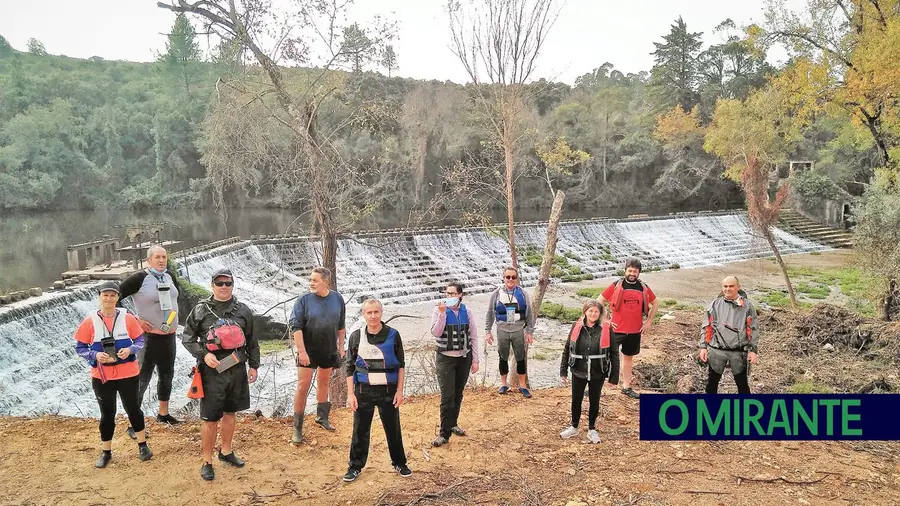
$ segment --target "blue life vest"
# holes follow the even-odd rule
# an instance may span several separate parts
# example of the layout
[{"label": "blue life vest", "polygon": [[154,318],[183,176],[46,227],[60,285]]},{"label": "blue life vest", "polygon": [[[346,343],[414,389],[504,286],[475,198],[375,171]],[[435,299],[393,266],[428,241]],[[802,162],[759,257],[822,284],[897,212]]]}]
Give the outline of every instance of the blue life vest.
[{"label": "blue life vest", "polygon": [[498,289],[497,303],[495,307],[495,317],[498,322],[507,322],[507,313],[508,309],[512,309],[517,316],[515,321],[525,321],[527,306],[527,299],[522,289],[517,285],[514,290],[513,297],[511,297],[505,292],[505,288]]},{"label": "blue life vest", "polygon": [[360,338],[357,356],[355,363],[356,368],[354,378],[356,383],[375,385],[397,384],[400,362],[394,350],[395,343],[398,333],[395,329],[386,326],[389,334],[383,343],[373,345],[369,343],[365,327],[359,330]]},{"label": "blue life vest", "polygon": [[464,304],[460,304],[458,314],[458,318],[452,309],[447,308],[446,313],[446,323],[441,337],[436,338],[438,351],[448,351],[469,350],[469,329],[468,312]]}]

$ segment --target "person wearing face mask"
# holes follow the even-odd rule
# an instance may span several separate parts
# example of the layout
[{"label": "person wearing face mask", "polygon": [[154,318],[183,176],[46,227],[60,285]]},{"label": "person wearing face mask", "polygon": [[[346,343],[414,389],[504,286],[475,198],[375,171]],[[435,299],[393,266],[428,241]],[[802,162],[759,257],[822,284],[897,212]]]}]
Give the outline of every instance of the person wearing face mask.
[{"label": "person wearing face mask", "polygon": [[757,364],[758,340],[757,313],[753,304],[742,289],[738,279],[732,275],[722,280],[722,291],[717,298],[710,303],[701,330],[699,360],[709,365],[708,381],[705,390],[706,394],[717,394],[719,383],[726,367],[730,366],[739,394],[750,394],[749,379],[750,364]]},{"label": "person wearing face mask", "polygon": [[137,437],[140,461],[146,461],[152,459],[152,453],[147,445],[144,430],[144,417],[138,397],[138,380],[139,368],[134,355],[144,346],[143,332],[135,317],[122,308],[115,307],[119,297],[119,285],[112,280],[99,285],[100,309],[85,318],[75,332],[76,352],[90,364],[92,387],[100,409],[100,429],[102,452],[95,464],[96,468],[106,468],[112,458],[111,446],[115,428],[117,393],[133,427],[137,429]]},{"label": "person wearing face mask", "polygon": [[577,435],[585,389],[588,389],[589,403],[587,439],[592,443],[600,443],[600,437],[595,425],[599,414],[600,399],[603,383],[608,377],[611,384],[618,384],[619,365],[617,349],[611,346],[611,339],[609,321],[601,321],[603,307],[598,301],[589,301],[583,305],[583,316],[576,321],[570,330],[569,339],[564,346],[560,369],[560,376],[563,384],[568,383],[568,370],[572,370],[572,380],[571,425],[559,433],[562,438],[567,439]]},{"label": "person wearing face mask", "polygon": [[191,311],[185,321],[182,344],[199,361],[195,374],[200,374],[203,394],[200,404],[200,416],[203,421],[201,444],[203,463],[201,467],[201,478],[208,481],[213,480],[212,454],[217,438],[217,434],[221,429],[221,446],[218,453],[219,460],[239,468],[246,463],[233,452],[233,439],[236,422],[236,412],[251,408],[249,384],[256,382],[260,360],[260,350],[253,324],[253,313],[247,305],[239,301],[233,296],[234,276],[230,269],[219,269],[212,274],[211,281],[212,296],[200,301]]},{"label": "person wearing face mask", "polygon": [[598,296],[598,301],[602,304],[609,302],[611,320],[609,324],[612,331],[613,346],[619,348],[622,359],[621,369],[622,377],[622,393],[636,400],[640,395],[631,388],[634,357],[639,354],[642,334],[650,329],[658,309],[655,294],[646,283],[638,279],[642,269],[640,259],[632,258],[625,263],[625,277],[614,282]]},{"label": "person wearing face mask", "polygon": [[489,302],[486,320],[485,339],[487,344],[493,344],[492,327],[496,319],[499,360],[499,366],[501,385],[497,392],[505,395],[509,390],[507,383],[509,350],[510,346],[513,347],[519,384],[519,390],[525,398],[533,397],[527,386],[527,378],[526,345],[533,343],[534,315],[526,294],[518,285],[519,274],[515,267],[509,266],[504,269],[504,284],[492,293]]},{"label": "person wearing face mask", "polygon": [[[122,281],[120,288],[121,292],[119,308],[122,300],[131,297],[137,318],[146,338],[146,346],[137,354],[137,360],[140,365],[139,386],[139,401],[142,402],[155,369],[158,375],[157,384],[157,394],[159,405],[157,421],[174,425],[181,422],[169,413],[169,403],[174,375],[176,352],[176,333],[178,325],[178,300],[181,291],[178,282],[167,270],[167,252],[161,245],[152,245],[147,252],[147,261],[148,267],[131,275]],[[132,439],[136,437],[133,427],[129,427],[127,432]]]},{"label": "person wearing face mask", "polygon": [[441,393],[440,418],[440,433],[431,445],[438,447],[448,442],[451,435],[466,436],[465,431],[457,425],[464,389],[470,373],[477,373],[479,366],[478,335],[469,310],[462,302],[463,294],[463,284],[451,281],[446,287],[445,298],[434,308],[432,316],[431,333],[436,338],[437,352],[435,361],[437,377]]}]

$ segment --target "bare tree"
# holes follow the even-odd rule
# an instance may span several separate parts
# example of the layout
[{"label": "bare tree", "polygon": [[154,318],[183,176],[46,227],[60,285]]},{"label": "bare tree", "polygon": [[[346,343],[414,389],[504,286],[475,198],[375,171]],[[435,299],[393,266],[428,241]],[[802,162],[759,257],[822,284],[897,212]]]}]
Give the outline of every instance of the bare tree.
[{"label": "bare tree", "polygon": [[[347,48],[342,36],[347,11],[352,0],[296,0],[291,11],[276,11],[270,2],[263,0],[173,0],[169,3],[157,2],[158,7],[199,18],[208,32],[214,33],[224,40],[232,40],[251,53],[268,83],[257,82],[252,72],[242,81],[220,81],[217,86],[219,93],[218,111],[229,105],[232,119],[242,114],[234,93],[241,97],[246,105],[266,110],[268,121],[279,124],[285,141],[277,145],[273,139],[255,137],[251,139],[274,165],[273,186],[278,186],[285,201],[295,204],[308,199],[314,220],[314,231],[321,236],[322,264],[333,272],[332,288],[337,289],[337,238],[354,223],[367,208],[358,206],[361,175],[332,141],[335,134],[351,123],[352,117],[330,118],[330,131],[320,131],[320,113],[339,88],[333,70],[351,55],[354,64],[358,63],[358,48]],[[221,129],[226,137],[206,140],[228,149],[207,151],[206,160],[208,172],[215,178],[244,187],[253,185],[260,165],[252,160],[227,156],[228,153],[241,153],[249,143],[245,138],[221,126],[208,127],[208,131],[214,134]],[[368,36],[372,48],[381,45],[393,35],[394,27],[390,23],[374,27]],[[280,59],[309,67],[313,70],[300,73],[301,80],[292,75],[289,82],[278,63]],[[332,400],[340,404],[346,399],[342,379],[337,373],[337,381],[332,381]],[[222,185],[213,185],[216,204],[223,205]],[[274,45],[270,52],[263,49],[266,43]],[[223,98],[225,86],[231,91]]]},{"label": "bare tree", "polygon": [[516,149],[528,131],[523,122],[523,113],[530,107],[531,95],[525,84],[531,79],[537,58],[559,13],[555,0],[470,0],[464,10],[460,0],[448,0],[452,41],[451,48],[462,64],[474,85],[475,102],[490,127],[493,139],[502,150],[505,169],[505,192],[511,261],[514,266],[518,266],[514,232],[514,174],[516,166]]}]

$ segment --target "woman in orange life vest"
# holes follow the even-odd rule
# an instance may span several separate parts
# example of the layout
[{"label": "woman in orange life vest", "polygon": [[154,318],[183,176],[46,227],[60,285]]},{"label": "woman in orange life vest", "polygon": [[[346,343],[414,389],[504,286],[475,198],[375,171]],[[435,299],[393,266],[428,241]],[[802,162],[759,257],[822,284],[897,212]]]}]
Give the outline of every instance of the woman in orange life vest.
[{"label": "woman in orange life vest", "polygon": [[145,422],[139,399],[139,366],[135,355],[144,345],[143,332],[136,318],[123,308],[115,308],[120,294],[117,282],[109,281],[99,285],[100,310],[90,314],[84,319],[74,334],[76,342],[76,352],[90,364],[93,389],[99,405],[101,414],[99,424],[102,446],[102,452],[95,465],[98,469],[106,467],[112,458],[111,445],[114,432],[117,401],[117,392],[132,426],[135,430],[139,448],[139,457],[141,461],[151,460],[152,453],[147,445],[144,432]]},{"label": "woman in orange life vest", "polygon": [[572,382],[571,425],[559,433],[562,438],[567,439],[577,435],[585,388],[589,389],[589,429],[586,438],[592,443],[600,443],[600,437],[595,425],[598,416],[601,391],[604,380],[608,378],[611,384],[618,384],[619,364],[617,350],[611,345],[609,321],[601,321],[603,307],[598,301],[589,301],[583,305],[583,317],[578,319],[571,328],[568,339],[564,347],[560,369],[560,375],[563,385],[568,381],[568,369],[572,370]]}]

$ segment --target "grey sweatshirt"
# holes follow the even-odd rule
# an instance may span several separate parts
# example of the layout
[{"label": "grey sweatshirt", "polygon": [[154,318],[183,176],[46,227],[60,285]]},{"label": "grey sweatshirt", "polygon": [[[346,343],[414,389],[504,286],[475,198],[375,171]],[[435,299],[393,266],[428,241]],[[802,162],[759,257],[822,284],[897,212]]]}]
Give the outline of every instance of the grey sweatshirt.
[{"label": "grey sweatshirt", "polygon": [[[535,322],[531,301],[524,289],[522,292],[526,300],[526,310],[525,319],[510,323],[501,321],[497,321],[497,330],[502,330],[508,332],[513,332],[520,331],[524,328],[525,334],[533,334]],[[498,301],[503,302],[510,300],[515,301],[514,292],[505,288],[504,285],[492,292],[489,302],[486,320],[485,332],[490,333],[492,327],[496,321],[495,312]],[[501,299],[501,291],[503,295]]]}]

